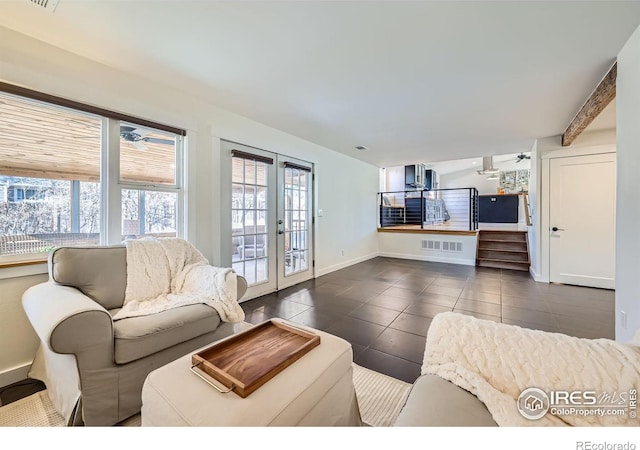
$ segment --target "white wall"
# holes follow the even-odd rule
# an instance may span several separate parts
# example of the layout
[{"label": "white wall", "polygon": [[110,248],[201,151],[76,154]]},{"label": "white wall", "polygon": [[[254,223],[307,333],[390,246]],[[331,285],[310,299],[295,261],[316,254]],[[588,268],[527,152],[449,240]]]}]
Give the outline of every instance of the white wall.
[{"label": "white wall", "polygon": [[[406,233],[380,232],[379,239],[380,256],[417,260],[468,265],[475,265],[477,239],[475,235],[451,235],[439,233]],[[422,250],[422,240],[429,240],[462,243],[463,251],[459,253],[446,251],[426,250]]]},{"label": "white wall", "polygon": [[[24,86],[33,89],[187,129],[188,153],[187,213],[188,217],[187,238],[196,245],[213,264],[220,264],[220,245],[230,245],[220,239],[219,209],[221,190],[219,183],[219,139],[226,139],[314,162],[317,180],[316,207],[324,209],[324,217],[316,219],[316,274],[322,274],[377,255],[376,210],[375,196],[379,182],[378,168],[226,111],[175,89],[115,70],[7,29],[0,27],[0,80]],[[35,336],[21,315],[20,295],[27,286],[43,281],[43,277],[28,277],[19,281],[5,280],[0,283],[0,312],[0,330],[20,328],[13,340],[0,339],[0,376],[32,359]],[[5,290],[6,283],[18,283]],[[0,279],[5,269],[0,269]]]},{"label": "white wall", "polygon": [[540,154],[538,150],[538,144],[536,140],[532,146],[531,153],[528,197],[529,205],[529,210],[532,225],[527,227],[527,234],[529,245],[529,251],[531,264],[530,267],[530,272],[535,281],[543,281],[541,277],[542,270],[541,267],[541,253],[540,228],[541,224],[540,203],[540,197],[541,183],[540,179],[541,163]]},{"label": "white wall", "polygon": [[[627,341],[632,338],[635,331],[640,329],[640,208],[640,51],[640,28],[635,31],[618,56],[617,62],[618,70],[616,89],[617,145],[617,200],[616,223],[616,341]],[[626,328],[621,318],[623,310],[627,317]]]},{"label": "white wall", "polygon": [[385,191],[388,192],[405,191],[405,166],[395,166],[393,167],[386,167],[386,186]]},{"label": "white wall", "polygon": [[48,275],[33,275],[24,277],[0,279],[0,338],[0,387],[25,379],[26,375],[38,345],[38,339],[23,310],[20,299],[25,290],[33,285],[47,280]]},{"label": "white wall", "polygon": [[[440,175],[440,188],[457,188],[474,187],[478,190],[480,195],[487,195],[496,194],[499,186],[499,180],[489,180],[487,175],[480,175],[476,172],[482,168],[475,166],[471,168]],[[510,161],[493,162],[493,167],[502,171],[525,170],[530,168],[530,160],[524,160],[519,163],[510,160]]]}]

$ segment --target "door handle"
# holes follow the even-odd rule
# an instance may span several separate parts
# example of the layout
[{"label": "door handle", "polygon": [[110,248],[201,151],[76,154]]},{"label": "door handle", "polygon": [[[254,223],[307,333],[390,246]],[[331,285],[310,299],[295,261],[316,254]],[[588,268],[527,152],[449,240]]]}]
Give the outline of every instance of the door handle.
[{"label": "door handle", "polygon": [[280,235],[284,234],[284,231],[282,230],[278,230],[278,234]]},{"label": "door handle", "polygon": [[554,226],[553,228],[552,226],[552,231],[554,232],[561,231],[565,231],[565,230]]}]

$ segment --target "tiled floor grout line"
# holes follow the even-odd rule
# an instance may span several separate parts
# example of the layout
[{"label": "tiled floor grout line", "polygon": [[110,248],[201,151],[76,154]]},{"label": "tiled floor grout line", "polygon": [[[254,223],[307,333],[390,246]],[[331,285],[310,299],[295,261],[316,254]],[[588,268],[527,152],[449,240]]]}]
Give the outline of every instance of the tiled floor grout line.
[{"label": "tiled floor grout line", "polygon": [[[375,262],[370,261],[358,264],[306,283],[301,288],[287,289],[285,295],[279,293],[265,297],[254,319],[259,320],[282,314],[309,326],[317,325],[352,342],[356,358],[374,370],[411,381],[419,372],[419,366],[416,362],[422,349],[414,347],[420,341],[424,346],[426,330],[437,311],[454,311],[527,327],[561,332],[586,334],[611,333],[607,325],[599,327],[594,325],[594,318],[610,312],[605,310],[613,297],[611,293],[557,286],[552,289],[532,282],[527,274],[509,274],[501,270],[486,270],[433,263],[409,262],[378,257]],[[578,318],[568,315],[579,303],[577,296],[591,298]],[[548,302],[560,297],[562,302],[552,307]],[[505,304],[506,297],[514,298]],[[494,316],[484,316],[488,311]],[[429,279],[422,284],[421,278]],[[292,303],[281,303],[289,299]]]}]

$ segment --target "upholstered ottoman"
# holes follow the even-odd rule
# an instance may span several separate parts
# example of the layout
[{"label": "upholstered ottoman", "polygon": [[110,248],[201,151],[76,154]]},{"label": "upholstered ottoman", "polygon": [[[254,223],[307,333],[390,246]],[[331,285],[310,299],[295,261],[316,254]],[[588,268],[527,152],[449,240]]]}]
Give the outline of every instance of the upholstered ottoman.
[{"label": "upholstered ottoman", "polygon": [[294,324],[320,335],[321,343],[247,397],[243,398],[232,392],[224,394],[217,391],[191,371],[191,355],[198,351],[189,354],[150,373],[143,386],[141,420],[142,426],[356,426],[362,425],[353,383],[352,366],[353,355],[351,345],[341,338],[316,330]]}]

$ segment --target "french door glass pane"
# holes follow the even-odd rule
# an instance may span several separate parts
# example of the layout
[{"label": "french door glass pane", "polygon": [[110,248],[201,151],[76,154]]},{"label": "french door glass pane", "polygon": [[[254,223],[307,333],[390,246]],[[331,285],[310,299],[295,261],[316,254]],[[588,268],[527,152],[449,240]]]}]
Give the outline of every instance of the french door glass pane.
[{"label": "french door glass pane", "polygon": [[245,277],[249,286],[266,282],[268,278],[268,237],[267,214],[268,206],[267,165],[262,162],[233,157],[232,164],[232,266],[237,273]]},{"label": "french door glass pane", "polygon": [[307,191],[309,173],[298,169],[285,167],[284,206],[285,210],[284,214],[285,218],[285,276],[290,275],[304,271],[308,269],[308,240],[307,236],[308,232],[308,212],[306,206],[308,203],[308,189]]}]

